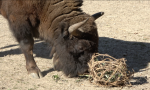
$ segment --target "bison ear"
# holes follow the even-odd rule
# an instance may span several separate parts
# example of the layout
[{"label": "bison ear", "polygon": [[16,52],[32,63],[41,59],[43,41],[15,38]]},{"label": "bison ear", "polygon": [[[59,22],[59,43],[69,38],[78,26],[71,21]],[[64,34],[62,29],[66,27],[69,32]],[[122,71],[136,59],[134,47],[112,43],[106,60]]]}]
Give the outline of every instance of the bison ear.
[{"label": "bison ear", "polygon": [[99,12],[97,13],[92,15],[92,16],[95,20],[104,14],[104,12]]},{"label": "bison ear", "polygon": [[59,26],[59,27],[61,31],[61,35],[62,33],[63,38],[69,37],[69,33],[68,30],[69,26],[68,23],[64,22],[61,22]]}]

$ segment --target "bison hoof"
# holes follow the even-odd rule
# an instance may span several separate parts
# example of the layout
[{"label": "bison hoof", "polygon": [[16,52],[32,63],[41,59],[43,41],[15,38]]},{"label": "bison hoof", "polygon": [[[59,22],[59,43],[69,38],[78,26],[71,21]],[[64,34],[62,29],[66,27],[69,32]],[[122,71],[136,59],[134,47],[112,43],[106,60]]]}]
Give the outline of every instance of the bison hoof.
[{"label": "bison hoof", "polygon": [[43,77],[43,76],[41,72],[37,73],[30,73],[29,76],[33,77],[31,78],[39,79]]}]

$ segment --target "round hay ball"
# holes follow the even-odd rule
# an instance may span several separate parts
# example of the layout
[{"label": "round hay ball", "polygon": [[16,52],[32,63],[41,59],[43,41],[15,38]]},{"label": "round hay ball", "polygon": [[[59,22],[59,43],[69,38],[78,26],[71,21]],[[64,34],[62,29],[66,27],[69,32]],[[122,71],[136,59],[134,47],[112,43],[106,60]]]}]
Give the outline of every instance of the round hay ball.
[{"label": "round hay ball", "polygon": [[112,86],[116,86],[129,85],[129,80],[133,74],[134,73],[132,73],[127,69],[126,60],[124,58],[120,59],[116,59],[106,54],[97,54],[99,53],[92,55],[92,58],[88,64],[89,66],[89,70],[91,77],[91,82],[92,82],[99,85]]}]

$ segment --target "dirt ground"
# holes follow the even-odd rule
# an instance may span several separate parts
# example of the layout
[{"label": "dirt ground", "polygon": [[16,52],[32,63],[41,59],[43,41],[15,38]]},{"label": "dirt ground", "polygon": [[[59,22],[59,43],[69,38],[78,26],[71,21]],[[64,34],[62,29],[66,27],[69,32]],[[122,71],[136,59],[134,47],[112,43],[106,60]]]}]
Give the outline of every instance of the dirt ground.
[{"label": "dirt ground", "polygon": [[[99,53],[104,54],[108,54],[116,58],[123,58],[123,57],[127,59],[127,65],[135,70],[135,74],[133,79],[130,82],[134,85],[131,87],[122,87],[124,88],[118,87],[99,87],[90,83],[87,79],[73,78],[69,78],[65,77],[63,73],[61,72],[54,71],[52,61],[49,55],[50,50],[48,49],[47,44],[39,40],[35,40],[34,55],[36,61],[39,67],[44,75],[44,77],[40,79],[36,79],[30,78],[27,74],[25,67],[25,59],[19,48],[18,44],[13,37],[9,29],[7,21],[1,16],[0,17],[0,75],[0,90],[121,90],[150,90],[150,69],[150,29],[150,1],[143,0],[134,0],[130,1],[126,0],[114,1],[108,0],[84,0],[84,4],[82,7],[83,11],[91,15],[97,12],[101,11],[105,12],[104,16],[96,20],[98,28],[99,38]],[[54,80],[53,76],[57,76],[61,79],[57,81]]]}]

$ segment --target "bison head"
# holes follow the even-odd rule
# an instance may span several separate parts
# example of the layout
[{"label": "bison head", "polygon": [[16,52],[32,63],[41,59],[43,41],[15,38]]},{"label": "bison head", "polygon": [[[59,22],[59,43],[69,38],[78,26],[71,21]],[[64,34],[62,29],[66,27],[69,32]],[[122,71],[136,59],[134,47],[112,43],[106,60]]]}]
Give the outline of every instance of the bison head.
[{"label": "bison head", "polygon": [[[66,76],[70,77],[74,77],[75,76],[83,73],[88,70],[88,62],[91,58],[92,54],[98,51],[98,38],[97,29],[95,24],[91,26],[93,28],[91,29],[95,29],[95,32],[93,32],[93,30],[87,30],[90,32],[83,32],[86,31],[83,27],[90,26],[87,21],[89,20],[87,19],[77,23],[70,26],[69,27],[69,23],[65,22],[61,22],[58,29],[59,35],[54,42],[53,49],[52,48],[53,57],[53,61],[55,70],[60,70],[64,72]],[[95,20],[97,18],[97,14],[93,15]],[[100,15],[98,16],[100,16],[104,13],[99,13]]]}]

